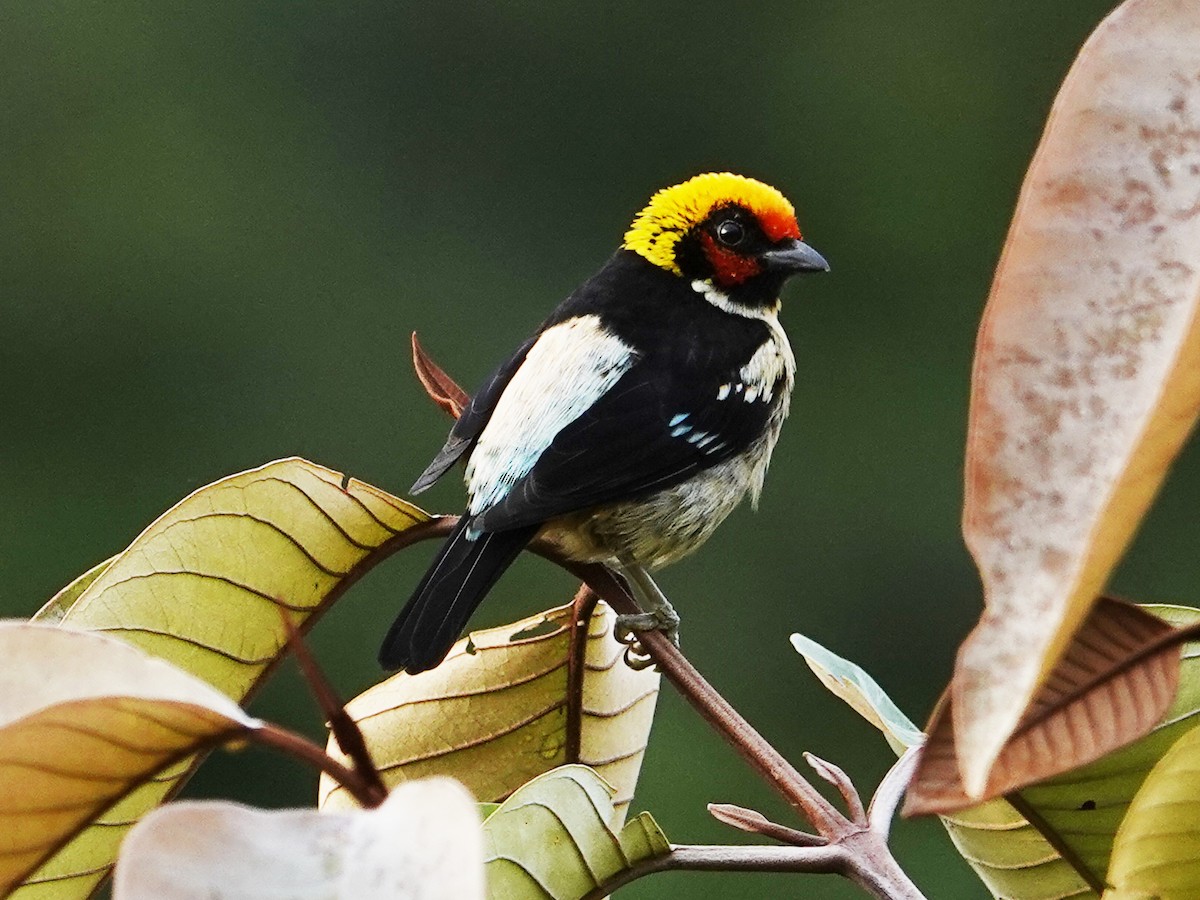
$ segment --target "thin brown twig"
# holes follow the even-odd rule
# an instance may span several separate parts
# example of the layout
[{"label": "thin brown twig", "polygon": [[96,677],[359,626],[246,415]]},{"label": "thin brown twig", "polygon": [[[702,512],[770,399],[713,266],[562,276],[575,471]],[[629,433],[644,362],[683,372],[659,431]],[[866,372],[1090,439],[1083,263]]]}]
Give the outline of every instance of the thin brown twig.
[{"label": "thin brown twig", "polygon": [[[650,631],[639,636],[643,647],[653,658],[667,678],[702,717],[758,772],[827,839],[834,840],[857,827],[848,821],[771,745],[711,686],[661,631]],[[559,556],[555,561],[576,573],[594,591],[619,613],[631,613],[640,610],[636,602],[608,569],[594,564],[579,564],[564,560]]]},{"label": "thin brown twig", "polygon": [[[885,836],[846,818],[831,804],[710,685],[661,631],[651,631],[638,636],[644,650],[653,658],[668,679],[703,718],[808,820],[828,843],[825,847],[772,848],[789,849],[801,854],[792,864],[806,866],[785,871],[838,871],[880,900],[919,900],[924,897],[891,855]],[[552,545],[537,542],[530,548],[572,571],[618,612],[637,612],[638,605],[611,572],[602,566],[565,561]],[[812,868],[814,859],[840,861],[837,869]],[[696,867],[676,859],[669,868]],[[666,869],[653,867],[642,874]],[[605,887],[611,891],[620,885],[612,884]],[[817,856],[817,851],[831,851]]]},{"label": "thin brown twig", "polygon": [[583,692],[583,682],[586,670],[586,658],[590,621],[598,599],[597,595],[582,584],[572,603],[567,668],[565,761],[569,763],[580,762],[582,748]]},{"label": "thin brown twig", "polygon": [[[837,857],[846,861],[840,872],[874,896],[886,900],[917,900],[923,896],[892,857],[886,843],[877,834],[847,819],[831,804],[710,685],[662,632],[652,631],[640,636],[643,647],[653,658],[667,678],[702,717],[811,824],[828,843],[828,848],[795,848],[813,850],[842,848]],[[592,592],[618,612],[638,612],[637,603],[608,569],[597,564],[584,564],[566,560],[557,544],[536,538],[528,548],[580,577]],[[457,522],[456,516],[442,516],[407,531],[403,545],[448,534]],[[661,869],[651,868],[640,873],[647,874]],[[819,871],[815,869],[792,869],[788,871]],[[577,595],[576,602],[582,605],[584,598]]]},{"label": "thin brown twig", "polygon": [[344,765],[326,754],[322,748],[305,737],[271,723],[265,723],[258,728],[248,730],[243,735],[247,740],[276,749],[307,763],[327,774],[347,789],[360,805],[366,808],[378,807],[387,797],[386,789],[381,790],[362,777],[360,773]]},{"label": "thin brown twig", "polygon": [[388,791],[366,745],[365,739],[358,725],[345,709],[344,704],[312,655],[286,610],[281,610],[288,644],[327,722],[328,727],[338,746],[351,762],[354,769],[375,794],[386,797]]}]

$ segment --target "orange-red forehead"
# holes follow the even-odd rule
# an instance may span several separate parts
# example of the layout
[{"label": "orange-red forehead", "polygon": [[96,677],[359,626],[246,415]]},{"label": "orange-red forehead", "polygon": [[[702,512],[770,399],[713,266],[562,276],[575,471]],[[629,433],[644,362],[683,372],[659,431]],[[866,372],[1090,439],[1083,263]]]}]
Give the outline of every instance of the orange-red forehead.
[{"label": "orange-red forehead", "polygon": [[779,207],[751,211],[757,219],[765,235],[774,243],[788,238],[801,239],[801,233],[795,215],[791,210]]}]

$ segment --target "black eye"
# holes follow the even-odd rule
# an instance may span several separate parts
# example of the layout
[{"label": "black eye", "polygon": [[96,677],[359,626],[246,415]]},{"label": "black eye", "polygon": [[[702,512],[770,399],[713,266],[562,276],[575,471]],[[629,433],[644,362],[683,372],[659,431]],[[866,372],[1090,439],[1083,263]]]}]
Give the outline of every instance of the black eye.
[{"label": "black eye", "polygon": [[734,247],[740,244],[746,236],[745,228],[737,221],[730,219],[721,222],[716,229],[716,236],[719,241],[726,246],[730,247]]}]

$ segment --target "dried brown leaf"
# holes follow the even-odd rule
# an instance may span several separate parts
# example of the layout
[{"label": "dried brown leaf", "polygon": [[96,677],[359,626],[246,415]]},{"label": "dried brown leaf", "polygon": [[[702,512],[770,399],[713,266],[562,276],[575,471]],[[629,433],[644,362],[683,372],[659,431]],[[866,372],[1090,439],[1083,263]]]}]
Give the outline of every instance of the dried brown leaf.
[{"label": "dried brown leaf", "polygon": [[[1133,741],[1150,731],[1168,709],[1178,686],[1181,647],[1170,624],[1133,605],[1102,597],[1033,702],[992,768],[982,799],[999,796],[1079,767]],[[979,799],[967,794],[957,764],[951,695],[947,693],[927,728],[929,735],[904,808],[906,815],[953,812],[978,804]]]},{"label": "dried brown leaf", "polygon": [[470,397],[425,351],[414,330],[411,337],[413,365],[417,376],[430,399],[453,418],[458,419],[470,401]]},{"label": "dried brown leaf", "polygon": [[952,686],[957,752],[970,793],[981,794],[992,779],[989,771],[1088,612],[1149,505],[1200,410],[1200,85],[1196,49],[1200,44],[1200,5],[1191,0],[1129,0],[1103,22],[1081,50],[1054,103],[1043,138],[1028,172],[978,336],[967,447],[964,533],[982,577],[987,605],[983,619],[962,647]]}]

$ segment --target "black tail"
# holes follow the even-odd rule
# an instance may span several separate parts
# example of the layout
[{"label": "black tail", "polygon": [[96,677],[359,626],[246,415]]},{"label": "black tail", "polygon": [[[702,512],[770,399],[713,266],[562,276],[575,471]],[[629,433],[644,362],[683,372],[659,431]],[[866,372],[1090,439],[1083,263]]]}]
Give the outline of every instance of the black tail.
[{"label": "black tail", "polygon": [[405,607],[387,633],[378,656],[381,666],[387,670],[403,669],[412,674],[434,668],[443,660],[466,625],[470,617],[499,577],[515,559],[538,530],[538,525],[501,532],[485,532],[473,537],[467,534],[472,519],[465,514],[446,541]]}]

